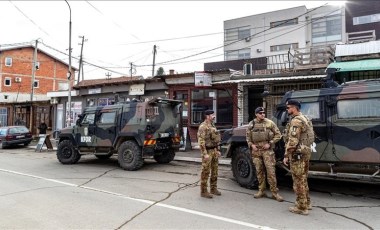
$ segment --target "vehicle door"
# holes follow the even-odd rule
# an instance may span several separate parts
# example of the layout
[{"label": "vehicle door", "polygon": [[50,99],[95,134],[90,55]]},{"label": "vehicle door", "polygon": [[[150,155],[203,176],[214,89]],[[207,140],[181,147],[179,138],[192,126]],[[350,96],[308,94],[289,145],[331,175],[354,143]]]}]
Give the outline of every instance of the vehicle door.
[{"label": "vehicle door", "polygon": [[105,110],[101,110],[96,123],[96,146],[99,147],[112,147],[117,134],[117,124],[119,124],[119,115],[118,117],[119,112],[118,109],[107,109]]},{"label": "vehicle door", "polygon": [[328,144],[328,130],[326,129],[327,125],[326,121],[328,114],[325,108],[325,103],[322,97],[317,99],[318,100],[310,101],[302,100],[301,110],[302,114],[306,116],[312,120],[314,133],[315,133],[315,140],[311,147],[311,160],[319,160],[325,154],[326,148]]},{"label": "vehicle door", "polygon": [[380,163],[380,97],[371,97],[371,94],[367,93],[363,98],[359,94],[343,95],[337,97],[335,117],[333,117],[334,127],[332,134],[333,147],[332,152],[334,156],[337,160],[345,162],[366,163]]},{"label": "vehicle door", "polygon": [[95,120],[96,114],[95,116],[95,111],[90,111],[83,114],[83,118],[77,126],[76,135],[76,140],[79,146],[85,147],[89,147],[94,145],[95,129],[96,129],[95,124]]}]

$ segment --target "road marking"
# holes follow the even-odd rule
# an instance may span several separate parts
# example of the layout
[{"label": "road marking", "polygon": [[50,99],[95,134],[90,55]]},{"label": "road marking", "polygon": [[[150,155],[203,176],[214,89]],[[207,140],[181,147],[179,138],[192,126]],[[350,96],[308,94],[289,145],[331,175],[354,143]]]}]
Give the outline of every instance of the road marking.
[{"label": "road marking", "polygon": [[[0,169],[0,171],[4,172],[18,175],[47,181],[65,185],[73,187],[76,187],[88,190],[104,193],[120,197],[126,199],[147,204],[151,205],[155,203],[155,202],[147,200],[130,197],[122,194],[109,191],[90,187],[86,186],[82,186],[58,180],[43,177],[30,174],[23,173],[5,169]],[[191,214],[210,218],[239,225],[258,229],[269,230],[276,230],[266,226],[258,225],[229,218],[219,216],[189,209],[165,204],[161,203],[157,203],[153,206],[157,206],[166,208],[187,213]]]}]

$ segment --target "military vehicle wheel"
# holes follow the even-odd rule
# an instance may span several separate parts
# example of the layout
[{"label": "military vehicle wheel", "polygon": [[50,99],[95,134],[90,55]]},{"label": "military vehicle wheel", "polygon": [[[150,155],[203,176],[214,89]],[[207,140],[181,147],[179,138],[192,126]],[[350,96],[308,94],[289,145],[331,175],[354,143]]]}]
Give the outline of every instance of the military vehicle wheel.
[{"label": "military vehicle wheel", "polygon": [[63,140],[63,141],[59,143],[57,151],[57,159],[63,164],[74,164],[78,162],[81,156],[77,150],[75,150],[70,140]]},{"label": "military vehicle wheel", "polygon": [[161,164],[165,164],[170,162],[174,159],[175,155],[175,151],[172,149],[170,149],[167,151],[161,153],[163,154],[159,155],[154,155],[154,159],[157,160],[155,161]]},{"label": "military vehicle wheel", "polygon": [[141,149],[137,144],[136,142],[132,141],[128,140],[130,141],[126,141],[120,145],[118,152],[118,160],[120,167],[124,169],[125,170],[132,171],[140,169],[143,165],[144,161],[143,161]]},{"label": "military vehicle wheel", "polygon": [[248,148],[249,147],[240,147],[235,150],[234,156],[233,154],[231,165],[232,163],[232,168],[233,174],[235,178],[240,185],[241,186],[249,189],[253,189],[258,187],[258,182],[256,176],[256,172],[255,167],[252,161],[250,152]]},{"label": "military vehicle wheel", "polygon": [[103,160],[109,159],[109,158],[114,154],[110,153],[106,155],[95,155],[98,159]]}]

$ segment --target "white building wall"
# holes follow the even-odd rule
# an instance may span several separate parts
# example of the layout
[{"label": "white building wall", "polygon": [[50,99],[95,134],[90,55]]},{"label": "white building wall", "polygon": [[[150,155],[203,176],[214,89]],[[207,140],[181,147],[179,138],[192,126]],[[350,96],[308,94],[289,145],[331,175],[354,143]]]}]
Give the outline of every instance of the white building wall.
[{"label": "white building wall", "polygon": [[[224,52],[249,47],[251,48],[251,58],[269,56],[281,53],[285,53],[287,51],[271,52],[270,50],[270,46],[277,45],[295,43],[299,43],[299,47],[305,47],[307,30],[305,26],[305,14],[307,10],[305,6],[301,6],[292,8],[255,15],[224,21],[224,30],[245,26],[250,26],[252,35],[256,34],[248,42],[244,40],[224,47]],[[298,25],[281,26],[270,29],[270,23],[273,22],[291,19],[299,16],[304,15],[298,18]],[[225,45],[231,42],[229,41],[225,41]]]},{"label": "white building wall", "polygon": [[[248,41],[243,40],[230,45],[226,45],[234,41],[225,41],[224,52],[247,48],[251,48],[251,58],[263,57],[286,53],[288,50],[275,51],[271,51],[270,47],[285,44],[298,43],[298,49],[302,50],[311,46],[331,44],[345,41],[345,13],[344,6],[334,5],[327,5],[319,8],[308,9],[304,6],[297,7],[244,17],[224,21],[224,31],[235,28],[250,26],[252,35],[257,34]],[[341,15],[341,40],[334,42],[321,43],[313,44],[312,39],[312,24],[311,20],[320,17],[325,17],[331,15]],[[298,25],[281,26],[270,29],[270,22],[287,20],[298,17]]]}]

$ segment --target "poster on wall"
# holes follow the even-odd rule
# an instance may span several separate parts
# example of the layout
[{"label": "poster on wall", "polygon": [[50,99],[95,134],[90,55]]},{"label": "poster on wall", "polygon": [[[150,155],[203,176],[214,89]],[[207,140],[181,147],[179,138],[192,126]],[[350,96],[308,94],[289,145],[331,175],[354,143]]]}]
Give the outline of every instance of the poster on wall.
[{"label": "poster on wall", "polygon": [[134,84],[130,86],[129,91],[129,95],[144,95],[145,85],[146,84],[141,83],[143,84]]},{"label": "poster on wall", "polygon": [[205,87],[212,86],[212,75],[211,73],[203,72],[196,72],[195,71],[194,76],[195,87]]}]

